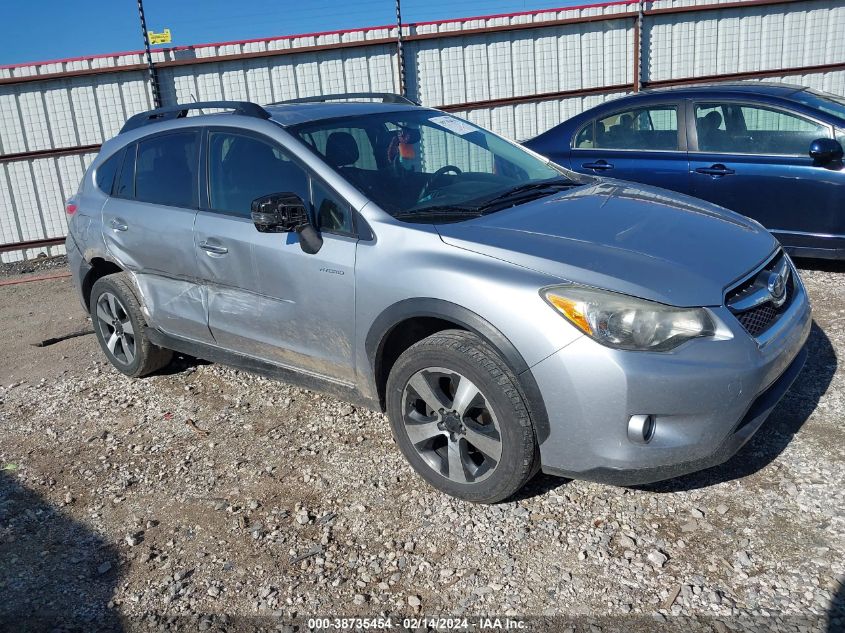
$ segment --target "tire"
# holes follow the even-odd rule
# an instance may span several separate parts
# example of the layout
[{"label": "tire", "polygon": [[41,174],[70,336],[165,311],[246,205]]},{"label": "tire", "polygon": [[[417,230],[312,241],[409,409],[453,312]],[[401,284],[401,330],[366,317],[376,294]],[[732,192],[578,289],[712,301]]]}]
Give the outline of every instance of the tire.
[{"label": "tire", "polygon": [[118,370],[129,377],[142,377],[154,372],[170,363],[173,351],[154,346],[143,332],[147,324],[127,273],[118,273],[100,278],[95,283],[92,289],[89,309],[96,336],[104,353],[110,362]]},{"label": "tire", "polygon": [[537,472],[539,453],[530,415],[518,388],[516,378],[499,355],[477,335],[461,330],[446,330],[432,335],[408,348],[396,361],[387,380],[386,405],[394,437],[402,453],[416,472],[435,488],[452,496],[475,503],[496,503],[514,495]]}]

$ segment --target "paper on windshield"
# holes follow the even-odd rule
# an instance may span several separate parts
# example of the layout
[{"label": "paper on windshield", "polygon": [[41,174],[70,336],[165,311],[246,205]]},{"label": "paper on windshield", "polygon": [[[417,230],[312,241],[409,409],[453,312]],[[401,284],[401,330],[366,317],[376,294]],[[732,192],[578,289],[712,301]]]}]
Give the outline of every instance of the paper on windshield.
[{"label": "paper on windshield", "polygon": [[446,115],[431,117],[429,121],[458,134],[465,135],[477,131],[477,129],[461,119]]}]

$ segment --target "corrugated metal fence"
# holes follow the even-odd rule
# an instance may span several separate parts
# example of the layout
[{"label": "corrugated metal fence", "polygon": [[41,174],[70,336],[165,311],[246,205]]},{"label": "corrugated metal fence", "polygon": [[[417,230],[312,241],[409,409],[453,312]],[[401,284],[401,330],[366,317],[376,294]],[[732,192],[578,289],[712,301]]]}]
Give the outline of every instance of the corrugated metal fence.
[{"label": "corrugated metal fence", "polygon": [[[626,1],[600,5],[403,25],[407,93],[424,104],[441,107],[513,138],[528,138],[604,100],[643,88],[715,80],[749,78],[790,81],[845,95],[845,0],[657,0],[648,2]],[[62,246],[46,247],[43,241],[64,236],[66,228],[63,201],[73,193],[102,141],[116,134],[127,117],[154,106],[141,51],[0,68],[0,250],[4,261],[61,252]],[[395,26],[176,48],[154,52],[164,104],[223,99],[244,99],[262,103],[326,93],[399,90]],[[38,247],[14,251],[2,246],[32,241]]]}]

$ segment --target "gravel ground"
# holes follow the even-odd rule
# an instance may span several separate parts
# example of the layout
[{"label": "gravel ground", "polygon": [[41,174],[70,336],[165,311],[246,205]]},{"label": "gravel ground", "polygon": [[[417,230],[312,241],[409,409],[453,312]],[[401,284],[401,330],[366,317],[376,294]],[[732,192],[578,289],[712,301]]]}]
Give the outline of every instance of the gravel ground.
[{"label": "gravel ground", "polygon": [[420,616],[466,617],[477,631],[479,614],[524,618],[528,630],[842,631],[845,627],[845,495],[844,380],[837,361],[845,351],[845,266],[820,264],[802,271],[816,309],[808,365],[762,431],[730,462],[719,468],[648,487],[624,488],[538,476],[517,499],[494,506],[469,505],[439,494],[422,483],[399,456],[384,416],[314,393],[182,356],[162,373],[139,381],[125,378],[105,363],[93,335],[84,334],[35,348],[38,341],[91,330],[67,279],[0,287],[0,611],[0,630],[135,630],[229,630],[243,624],[270,629],[315,615],[380,616]]},{"label": "gravel ground", "polygon": [[67,260],[65,255],[51,257],[40,257],[32,259],[6,263],[0,263],[0,277],[4,277],[30,274],[35,273],[48,274],[51,272],[66,272],[66,268]]}]

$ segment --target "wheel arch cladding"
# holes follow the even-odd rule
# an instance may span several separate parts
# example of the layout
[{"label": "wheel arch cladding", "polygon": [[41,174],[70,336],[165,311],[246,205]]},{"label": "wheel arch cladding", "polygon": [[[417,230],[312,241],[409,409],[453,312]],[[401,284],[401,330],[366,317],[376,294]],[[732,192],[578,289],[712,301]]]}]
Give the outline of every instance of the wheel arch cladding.
[{"label": "wheel arch cladding", "polygon": [[386,381],[393,364],[402,352],[416,342],[444,329],[462,329],[476,334],[495,351],[500,354],[517,379],[521,394],[530,413],[538,443],[542,443],[549,435],[549,422],[544,402],[538,386],[527,364],[517,349],[503,333],[481,316],[465,307],[443,300],[431,298],[414,298],[401,301],[387,308],[375,319],[368,332],[365,342],[365,349],[369,363],[369,369],[380,404],[384,408]]},{"label": "wheel arch cladding", "polygon": [[103,258],[95,257],[89,262],[90,268],[82,281],[82,291],[85,301],[85,305],[90,309],[91,292],[96,281],[105,276],[122,272],[124,271],[116,264]]}]

